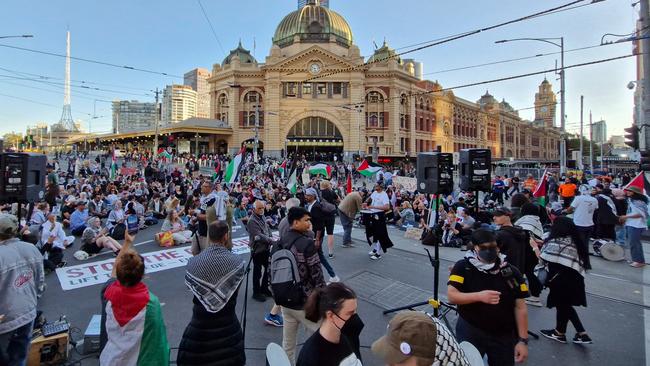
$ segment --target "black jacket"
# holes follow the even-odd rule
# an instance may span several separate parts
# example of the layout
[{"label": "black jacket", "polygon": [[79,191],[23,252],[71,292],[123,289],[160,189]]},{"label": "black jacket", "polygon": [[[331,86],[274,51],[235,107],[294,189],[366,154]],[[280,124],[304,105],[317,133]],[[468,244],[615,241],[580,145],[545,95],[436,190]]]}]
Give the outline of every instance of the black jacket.
[{"label": "black jacket", "polygon": [[237,293],[236,291],[223,309],[216,313],[211,313],[205,310],[204,306],[194,297],[194,304],[192,318],[184,332],[178,350],[177,365],[190,365],[197,366],[202,365],[209,366],[241,366],[246,364],[243,336],[241,326],[235,312]]},{"label": "black jacket", "polygon": [[270,229],[266,223],[264,216],[260,216],[255,213],[253,213],[250,217],[247,224],[247,229],[249,236],[249,245],[251,248],[253,254],[258,254],[268,252],[271,243],[265,240],[261,240],[255,241],[255,236],[259,235],[268,238],[272,238],[272,234]]},{"label": "black jacket", "polygon": [[501,227],[496,233],[497,240],[500,250],[500,252],[506,255],[506,262],[514,266],[523,273],[527,273],[533,269],[537,263],[537,258],[532,248],[529,243],[529,234],[521,228],[510,226]]},{"label": "black jacket", "polygon": [[312,230],[316,233],[320,231],[321,235],[325,227],[325,222],[326,216],[322,210],[321,203],[316,201],[311,208],[310,213],[312,225]]}]

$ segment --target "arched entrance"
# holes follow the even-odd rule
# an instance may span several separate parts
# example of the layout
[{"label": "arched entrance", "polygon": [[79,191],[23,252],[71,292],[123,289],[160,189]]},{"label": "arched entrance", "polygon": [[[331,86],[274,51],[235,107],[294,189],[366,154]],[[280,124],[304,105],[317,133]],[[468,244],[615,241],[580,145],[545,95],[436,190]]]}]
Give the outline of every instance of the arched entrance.
[{"label": "arched entrance", "polygon": [[218,140],[216,144],[216,150],[218,154],[223,155],[227,154],[228,152],[228,143],[224,140]]},{"label": "arched entrance", "polygon": [[[242,142],[242,146],[247,150],[245,151],[252,153],[254,149],[255,143],[254,137],[249,139],[245,140]],[[258,153],[261,157],[263,155],[264,145],[263,141],[262,141],[258,139]]]},{"label": "arched entrance", "polygon": [[342,134],[335,124],[327,119],[322,117],[313,116],[304,118],[296,123],[288,132],[286,140],[286,150],[289,156],[296,155],[305,156],[308,160],[317,161],[333,161],[335,156],[341,161],[344,146]]}]

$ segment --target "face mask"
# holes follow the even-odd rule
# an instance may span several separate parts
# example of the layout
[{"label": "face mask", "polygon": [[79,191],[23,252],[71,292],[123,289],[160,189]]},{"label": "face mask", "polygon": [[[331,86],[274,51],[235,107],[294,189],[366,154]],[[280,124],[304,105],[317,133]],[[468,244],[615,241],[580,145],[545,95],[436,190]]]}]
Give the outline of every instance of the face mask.
[{"label": "face mask", "polygon": [[477,254],[478,258],[487,263],[493,263],[497,260],[498,256],[497,248],[490,248],[488,249],[480,249]]},{"label": "face mask", "polygon": [[340,332],[350,338],[358,338],[361,332],[365,325],[361,319],[356,313],[346,320],[343,319],[335,313],[333,314],[345,322],[343,326],[338,330],[342,331]]}]

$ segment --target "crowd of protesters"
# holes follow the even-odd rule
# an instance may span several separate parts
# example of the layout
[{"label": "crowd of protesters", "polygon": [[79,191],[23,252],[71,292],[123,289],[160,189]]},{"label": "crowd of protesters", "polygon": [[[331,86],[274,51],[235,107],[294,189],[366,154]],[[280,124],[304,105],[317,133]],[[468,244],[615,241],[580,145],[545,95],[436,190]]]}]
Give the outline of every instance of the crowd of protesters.
[{"label": "crowd of protesters", "polygon": [[[471,342],[491,365],[507,365],[527,359],[527,305],[542,307],[542,289],[549,288],[546,306],[557,310],[555,328],[540,331],[548,338],[565,344],[568,321],[576,328],[574,343],[592,343],[573,306],[586,306],[584,275],[590,269],[589,248],[591,238],[611,240],[627,247],[631,267],[645,266],[640,237],[648,218],[647,198],[629,175],[586,177],[548,175],[542,179],[546,201],[540,204],[535,196],[541,185],[531,174],[525,178],[494,176],[490,193],[459,192],[437,197],[412,191],[392,181],[394,176],[413,177],[414,164],[404,163],[368,177],[360,177],[353,164],[331,157],[332,175],[302,178],[310,163],[307,157],[255,160],[247,153],[233,180],[226,181],[228,157],[212,154],[153,157],[150,153],[130,152],[117,161],[108,156],[58,155],[48,163],[46,195],[18,217],[18,205],[6,204],[0,217],[0,249],[12,255],[0,255],[0,261],[10,260],[32,269],[31,286],[10,295],[22,307],[0,315],[0,362],[18,365],[25,357],[38,297],[43,290],[43,276],[65,265],[63,252],[72,250],[76,259],[85,260],[105,250],[115,254],[114,278],[102,290],[103,341],[100,361],[107,365],[131,365],[141,357],[153,357],[166,364],[168,356],[155,355],[169,349],[159,301],[143,282],[144,262],[132,245],[134,235],[145,227],[163,224],[155,239],[175,245],[191,245],[192,258],[188,263],[185,282],[193,294],[192,318],[183,335],[177,358],[178,365],[218,362],[238,366],[246,363],[241,326],[234,310],[246,264],[232,252],[232,227],[237,223],[246,227],[253,265],[253,299],[274,302],[264,319],[270,325],[283,327],[282,345],[293,365],[360,365],[359,336],[363,328],[354,290],[342,283],[331,263],[337,247],[353,247],[351,233],[355,224],[364,225],[359,213],[370,209],[383,212],[387,224],[402,230],[421,229],[423,241],[466,250],[465,258],[452,266],[448,289],[450,301],[458,306],[460,317],[456,327],[457,340]],[[400,326],[414,332],[447,331],[437,320],[415,316],[395,319],[386,334],[408,345],[408,351],[383,338],[372,349],[388,363],[428,364],[451,355],[435,353],[437,339],[422,333],[414,335],[397,334]],[[297,302],[289,304],[273,290],[273,255],[282,248],[293,253],[301,284]],[[120,325],[150,321],[143,334],[130,335],[139,342],[127,342],[118,336]],[[370,258],[378,261],[388,247],[375,231]],[[296,338],[300,326],[313,333],[297,355]],[[344,232],[340,246],[335,244],[334,227],[338,217]],[[9,281],[16,273],[3,272],[0,282]],[[295,189],[289,178],[293,171],[298,180]],[[461,352],[456,364],[468,364]],[[437,199],[438,212],[431,212]],[[82,245],[73,245],[78,236]]]}]

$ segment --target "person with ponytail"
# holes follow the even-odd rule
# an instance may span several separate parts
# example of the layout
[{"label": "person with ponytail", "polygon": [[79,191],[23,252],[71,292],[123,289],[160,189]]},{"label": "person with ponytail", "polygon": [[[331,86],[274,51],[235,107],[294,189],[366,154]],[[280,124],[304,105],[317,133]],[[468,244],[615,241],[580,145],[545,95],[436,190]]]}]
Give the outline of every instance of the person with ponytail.
[{"label": "person with ponytail", "polygon": [[309,321],[320,322],[320,327],[305,343],[298,357],[297,366],[362,366],[359,342],[359,336],[364,325],[357,313],[357,301],[355,292],[343,283],[337,282],[322,288],[315,289],[308,298],[305,307],[305,316]]}]

